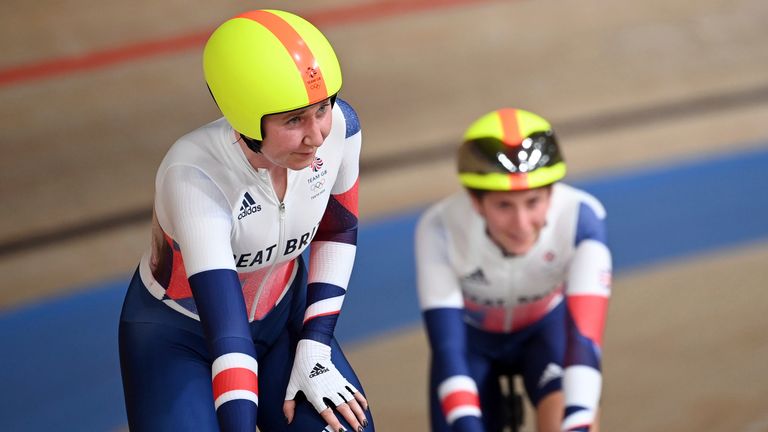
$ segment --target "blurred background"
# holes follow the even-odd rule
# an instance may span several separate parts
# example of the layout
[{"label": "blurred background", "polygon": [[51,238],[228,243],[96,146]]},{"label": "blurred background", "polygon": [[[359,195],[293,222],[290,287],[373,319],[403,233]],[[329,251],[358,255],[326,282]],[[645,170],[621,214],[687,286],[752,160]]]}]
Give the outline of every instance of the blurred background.
[{"label": "blurred background", "polygon": [[114,431],[126,429],[117,355],[117,320],[128,279],[148,243],[155,170],[170,145],[183,134],[220,116],[201,78],[201,51],[207,35],[223,20],[249,9],[276,7],[301,14],[321,28],[337,50],[345,74],[342,96],[358,110],[364,135],[360,183],[361,231],[357,263],[337,332],[368,393],[379,430],[427,431],[426,378],[428,353],[416,302],[411,238],[416,217],[428,205],[459,188],[453,172],[453,152],[465,127],[483,113],[505,106],[525,108],[549,118],[560,138],[569,167],[568,182],[589,190],[606,204],[616,271],[604,350],[603,431],[767,431],[768,297],[768,5],[764,0],[529,1],[472,0],[180,1],[89,2],[82,0],[31,2],[7,0],[0,4],[0,270],[0,431]]}]

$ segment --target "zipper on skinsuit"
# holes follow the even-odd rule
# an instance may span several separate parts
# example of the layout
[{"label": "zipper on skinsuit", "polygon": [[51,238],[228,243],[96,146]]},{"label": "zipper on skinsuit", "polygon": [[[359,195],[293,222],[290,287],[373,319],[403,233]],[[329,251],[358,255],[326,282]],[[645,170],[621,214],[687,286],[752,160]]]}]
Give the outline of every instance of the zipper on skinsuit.
[{"label": "zipper on skinsuit", "polygon": [[[285,206],[284,202],[279,200],[272,185],[271,177],[267,171],[266,173],[266,177],[274,198],[279,204],[279,217],[278,221],[279,225],[279,235],[276,253],[274,261],[260,283],[259,287],[255,296],[249,312],[249,322],[253,322],[258,306],[259,300],[265,286],[278,262],[282,252],[282,246],[284,242],[285,224]],[[285,196],[287,196],[288,190],[288,182],[286,179],[286,187]]]}]

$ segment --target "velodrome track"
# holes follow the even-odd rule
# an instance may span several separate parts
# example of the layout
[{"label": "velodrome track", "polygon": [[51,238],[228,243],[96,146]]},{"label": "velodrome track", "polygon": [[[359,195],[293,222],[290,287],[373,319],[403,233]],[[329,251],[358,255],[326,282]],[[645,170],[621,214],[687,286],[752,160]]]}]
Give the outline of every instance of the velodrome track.
[{"label": "velodrome track", "polygon": [[[607,203],[617,271],[606,340],[603,431],[767,431],[768,415],[763,399],[767,391],[768,336],[764,333],[768,250],[767,153],[768,145],[768,27],[768,6],[759,1],[654,1],[622,5],[597,1],[531,2],[418,0],[409,2],[291,1],[291,9],[315,18],[338,49],[345,71],[344,97],[358,109],[365,133],[361,187],[361,235],[358,262],[339,332],[368,391],[380,430],[426,431],[425,388],[426,351],[414,301],[409,236],[417,210],[455,189],[450,152],[463,127],[479,114],[506,104],[524,107],[550,117],[562,139],[574,182],[585,187]],[[4,280],[0,288],[3,397],[0,401],[0,430],[115,430],[124,426],[114,346],[121,290],[147,240],[146,211],[151,200],[154,169],[173,138],[217,115],[201,84],[198,38],[224,18],[243,10],[243,2],[138,2],[106,4],[97,11],[81,0],[49,5],[9,1],[0,6],[4,57],[0,64],[0,128],[4,155],[0,161],[0,269]],[[252,2],[253,7],[279,6],[283,2]]]}]

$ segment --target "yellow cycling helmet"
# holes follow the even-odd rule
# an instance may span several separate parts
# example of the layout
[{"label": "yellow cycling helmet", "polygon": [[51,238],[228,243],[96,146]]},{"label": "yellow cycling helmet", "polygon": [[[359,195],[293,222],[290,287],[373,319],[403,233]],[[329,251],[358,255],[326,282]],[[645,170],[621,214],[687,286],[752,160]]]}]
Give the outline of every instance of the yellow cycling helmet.
[{"label": "yellow cycling helmet", "polygon": [[535,114],[521,109],[503,108],[486,114],[471,124],[465,133],[463,143],[458,150],[458,173],[462,185],[470,189],[488,191],[524,190],[545,186],[560,180],[565,176],[566,168],[554,133],[549,122]]},{"label": "yellow cycling helmet", "polygon": [[304,107],[334,96],[341,89],[342,79],[340,66],[334,51],[327,39],[314,25],[294,14],[277,10],[254,10],[229,19],[216,29],[206,43],[203,55],[203,66],[205,79],[216,102],[222,113],[236,131],[255,140],[262,140],[261,120],[266,115],[288,111]]}]

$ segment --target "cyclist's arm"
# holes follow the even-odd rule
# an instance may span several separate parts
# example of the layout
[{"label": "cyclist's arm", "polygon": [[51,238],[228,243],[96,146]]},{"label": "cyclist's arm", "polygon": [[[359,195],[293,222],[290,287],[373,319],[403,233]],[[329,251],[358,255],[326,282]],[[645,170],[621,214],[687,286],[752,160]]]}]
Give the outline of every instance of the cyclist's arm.
[{"label": "cyclist's arm", "polygon": [[[301,338],[297,345],[293,367],[287,390],[284,411],[289,420],[295,411],[297,392],[302,391],[307,399],[330,425],[339,422],[330,408],[335,406],[352,426],[363,419],[363,409],[367,409],[367,402],[360,392],[336,369],[331,359],[331,344],[336,324],[345,296],[355,257],[358,225],[358,163],[360,150],[361,134],[356,115],[349,105],[338,99],[336,103],[344,116],[346,131],[342,160],[326,208],[316,235],[311,244],[310,264],[308,273],[307,304]],[[325,370],[321,375],[312,373],[317,366]]]},{"label": "cyclist's arm", "polygon": [[567,343],[564,378],[565,414],[562,430],[585,432],[594,424],[602,387],[601,365],[602,341],[610,291],[612,265],[610,252],[606,244],[605,219],[604,209],[597,203],[589,204],[583,203],[580,208],[578,218],[575,256],[569,270],[566,295],[567,313]]},{"label": "cyclist's arm", "polygon": [[463,320],[464,305],[460,287],[448,259],[446,233],[432,211],[428,212],[421,220],[417,226],[415,239],[418,293],[424,321],[432,353],[433,368],[436,375],[438,396],[446,421],[454,431],[482,431],[481,415],[477,385],[470,376],[466,358],[466,329]]},{"label": "cyclist's arm", "polygon": [[230,239],[232,223],[226,199],[216,185],[203,173],[195,168],[183,166],[174,166],[169,168],[158,185],[158,198],[156,202],[160,224],[180,250],[199,316],[213,360],[212,369],[212,380],[214,403],[221,431],[247,431],[255,431],[258,399],[257,380],[258,368],[255,349],[250,337],[246,310],[239,280],[234,265]]},{"label": "cyclist's arm", "polygon": [[355,259],[358,227],[358,188],[359,158],[361,143],[361,133],[358,118],[353,109],[340,98],[336,100],[343,113],[346,123],[346,130],[343,159],[327,205],[326,210],[311,246],[307,293],[307,308],[304,319],[302,338],[329,345],[335,329],[336,324],[344,299]]}]

